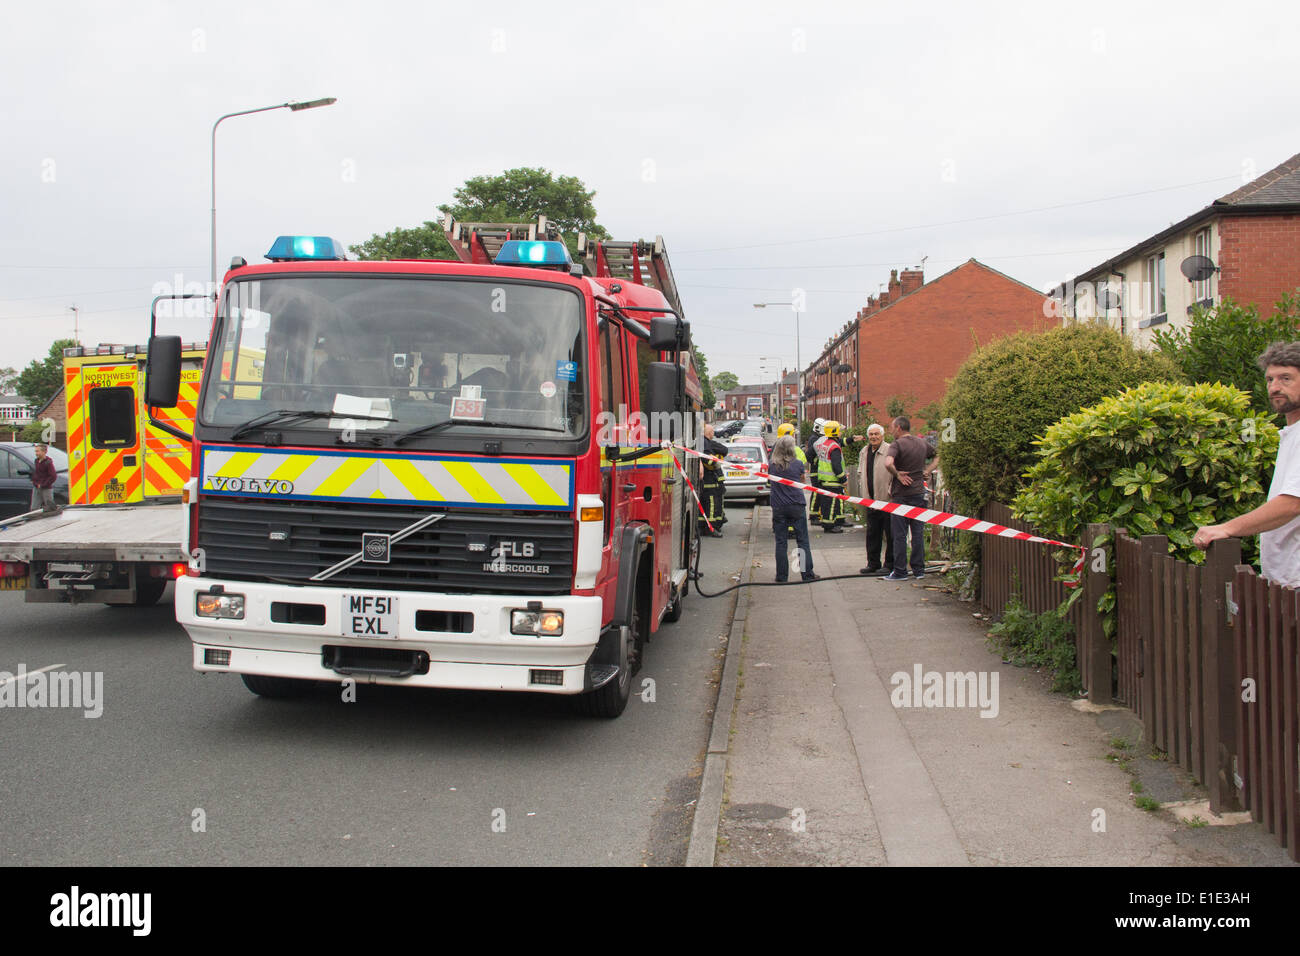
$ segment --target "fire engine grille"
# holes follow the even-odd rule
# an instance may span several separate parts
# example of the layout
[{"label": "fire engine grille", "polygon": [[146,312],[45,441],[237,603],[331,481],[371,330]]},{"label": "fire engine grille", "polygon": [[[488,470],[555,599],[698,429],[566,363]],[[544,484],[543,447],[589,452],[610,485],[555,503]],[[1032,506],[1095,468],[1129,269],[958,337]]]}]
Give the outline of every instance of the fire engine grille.
[{"label": "fire engine grille", "polygon": [[[440,520],[390,546],[389,563],[358,562],[320,582],[308,582],[311,577],[362,551],[362,533],[391,535],[430,515],[428,508],[321,501],[295,501],[224,497],[202,497],[199,506],[198,546],[203,549],[204,575],[225,579],[348,587],[464,593],[478,591],[519,594],[563,594],[569,591],[573,570],[574,528],[572,515],[502,510],[448,510]],[[495,563],[500,570],[484,570]]]}]

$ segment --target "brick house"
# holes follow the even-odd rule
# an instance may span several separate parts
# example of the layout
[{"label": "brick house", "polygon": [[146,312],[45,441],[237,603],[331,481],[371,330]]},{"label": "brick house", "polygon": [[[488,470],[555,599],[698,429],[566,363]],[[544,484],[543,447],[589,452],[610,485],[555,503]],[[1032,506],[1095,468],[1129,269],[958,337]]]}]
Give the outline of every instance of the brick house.
[{"label": "brick house", "polygon": [[[1062,322],[1077,319],[1104,322],[1133,338],[1136,344],[1151,347],[1155,329],[1185,327],[1193,304],[1215,306],[1226,296],[1241,304],[1255,304],[1266,317],[1282,294],[1300,288],[1300,153],[1280,165],[1171,226],[1051,290],[1055,312]],[[1188,277],[1182,270],[1192,256],[1205,256],[1215,269],[1201,278]]]},{"label": "brick house", "polygon": [[43,405],[33,413],[33,419],[39,421],[51,419],[55,422],[56,432],[51,444],[67,453],[67,415],[64,386],[60,386],[57,392]]},{"label": "brick house", "polygon": [[810,394],[805,398],[805,416],[828,418],[851,424],[859,406],[868,401],[882,418],[890,398],[902,398],[909,414],[943,398],[949,382],[977,345],[1019,331],[1042,331],[1056,320],[1049,318],[1050,304],[1044,293],[972,259],[926,284],[921,269],[892,270],[887,290],[868,299],[867,305],[831,339],[805,376]]},{"label": "brick house", "polygon": [[778,416],[778,388],[777,384],[755,385],[741,385],[722,394],[723,409],[718,416],[719,420],[739,419],[749,417],[748,407],[750,398],[761,399],[761,416]]}]

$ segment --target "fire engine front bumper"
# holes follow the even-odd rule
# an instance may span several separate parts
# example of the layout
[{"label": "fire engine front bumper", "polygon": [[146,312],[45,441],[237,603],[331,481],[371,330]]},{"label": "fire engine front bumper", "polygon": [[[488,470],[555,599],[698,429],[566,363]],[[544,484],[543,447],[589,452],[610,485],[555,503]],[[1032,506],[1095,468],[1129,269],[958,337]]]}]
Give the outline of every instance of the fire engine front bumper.
[{"label": "fire engine front bumper", "polygon": [[[574,694],[590,687],[587,669],[601,635],[602,601],[597,597],[565,595],[540,597],[371,590],[363,591],[218,580],[187,576],[176,580],[175,614],[192,639],[195,670],[326,681],[351,677],[359,682],[458,689],[511,690]],[[512,612],[530,610],[563,612],[562,634],[511,633]],[[198,614],[199,597],[210,603],[214,585],[226,596],[228,605],[242,604],[242,618],[214,618]]]}]

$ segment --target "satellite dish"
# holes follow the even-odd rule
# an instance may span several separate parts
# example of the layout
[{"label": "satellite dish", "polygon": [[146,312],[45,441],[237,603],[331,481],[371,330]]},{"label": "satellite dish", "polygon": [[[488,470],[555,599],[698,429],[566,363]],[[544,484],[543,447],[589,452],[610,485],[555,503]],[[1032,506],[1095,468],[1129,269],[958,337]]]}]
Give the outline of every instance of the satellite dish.
[{"label": "satellite dish", "polygon": [[1121,299],[1118,293],[1113,290],[1107,288],[1099,291],[1098,296],[1098,303],[1101,309],[1108,310],[1120,307]]},{"label": "satellite dish", "polygon": [[1189,281],[1196,282],[1204,281],[1212,276],[1215,272],[1219,271],[1210,258],[1202,255],[1194,255],[1184,259],[1180,266],[1180,270]]}]

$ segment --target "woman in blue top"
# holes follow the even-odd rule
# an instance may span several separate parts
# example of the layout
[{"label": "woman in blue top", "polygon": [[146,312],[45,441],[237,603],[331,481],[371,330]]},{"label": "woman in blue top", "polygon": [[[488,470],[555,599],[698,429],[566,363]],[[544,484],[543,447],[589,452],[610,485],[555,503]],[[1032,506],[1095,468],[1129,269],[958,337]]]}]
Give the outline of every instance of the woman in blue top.
[{"label": "woman in blue top", "polygon": [[[788,581],[789,567],[787,548],[789,529],[793,528],[797,546],[797,568],[805,581],[815,580],[820,576],[813,572],[813,563],[810,549],[803,490],[772,481],[769,486],[772,523],[776,546],[776,582]],[[771,475],[807,483],[807,466],[797,456],[793,436],[786,435],[777,439],[768,470]]]}]

